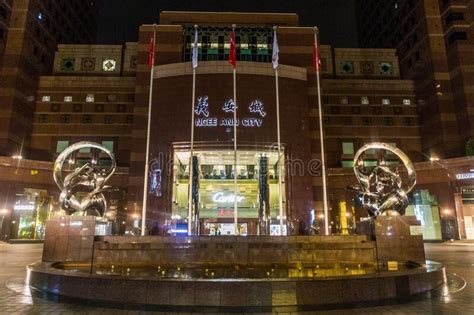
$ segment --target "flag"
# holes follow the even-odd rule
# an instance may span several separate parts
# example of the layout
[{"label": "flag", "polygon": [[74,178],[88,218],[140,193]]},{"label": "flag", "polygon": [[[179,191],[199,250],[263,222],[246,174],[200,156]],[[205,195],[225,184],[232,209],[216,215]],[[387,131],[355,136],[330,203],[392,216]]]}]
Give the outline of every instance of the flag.
[{"label": "flag", "polygon": [[319,71],[321,68],[321,59],[320,50],[318,45],[317,42],[314,42],[313,45],[313,65],[315,69],[315,71]]},{"label": "flag", "polygon": [[148,65],[150,68],[154,66],[154,37],[151,37],[150,42],[149,57],[148,61]]},{"label": "flag", "polygon": [[279,48],[277,38],[277,34],[276,30],[274,30],[273,49],[272,59],[273,69],[277,69],[279,65]]},{"label": "flag", "polygon": [[235,70],[237,63],[236,56],[236,52],[235,33],[235,29],[233,29],[231,35],[230,47],[229,56],[229,62],[233,67]]},{"label": "flag", "polygon": [[198,66],[198,31],[196,27],[195,29],[195,34],[193,47],[192,58],[192,66],[193,68],[197,68]]}]

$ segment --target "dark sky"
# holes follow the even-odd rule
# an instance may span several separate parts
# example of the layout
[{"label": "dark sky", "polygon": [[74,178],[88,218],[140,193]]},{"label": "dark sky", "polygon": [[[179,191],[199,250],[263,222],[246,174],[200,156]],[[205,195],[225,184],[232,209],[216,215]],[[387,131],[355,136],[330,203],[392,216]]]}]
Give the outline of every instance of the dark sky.
[{"label": "dark sky", "polygon": [[104,4],[100,11],[98,43],[107,44],[114,44],[137,40],[138,30],[139,25],[158,22],[160,11],[170,10],[181,11],[216,11],[249,12],[268,12],[297,13],[300,17],[300,25],[305,26],[317,26],[321,29],[321,43],[341,47],[357,47],[357,39],[354,4],[354,0],[230,0],[103,0]]}]

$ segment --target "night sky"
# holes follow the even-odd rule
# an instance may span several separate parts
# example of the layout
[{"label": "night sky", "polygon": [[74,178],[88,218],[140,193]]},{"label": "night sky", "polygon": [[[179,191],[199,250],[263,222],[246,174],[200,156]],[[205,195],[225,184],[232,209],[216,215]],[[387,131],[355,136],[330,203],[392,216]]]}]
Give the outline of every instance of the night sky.
[{"label": "night sky", "polygon": [[98,43],[105,44],[119,44],[128,41],[137,41],[139,24],[149,24],[158,22],[160,11],[170,10],[181,11],[212,11],[245,12],[270,12],[297,13],[300,17],[300,26],[319,26],[321,34],[321,43],[340,47],[357,47],[357,35],[354,5],[354,0],[229,0],[103,0],[104,4],[100,11]]}]

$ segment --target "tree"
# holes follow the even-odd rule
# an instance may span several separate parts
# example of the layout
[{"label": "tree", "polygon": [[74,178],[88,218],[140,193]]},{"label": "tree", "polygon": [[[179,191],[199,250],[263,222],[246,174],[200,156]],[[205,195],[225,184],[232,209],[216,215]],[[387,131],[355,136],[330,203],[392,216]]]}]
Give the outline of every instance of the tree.
[{"label": "tree", "polygon": [[474,156],[474,138],[469,139],[466,145],[466,155],[469,156]]}]

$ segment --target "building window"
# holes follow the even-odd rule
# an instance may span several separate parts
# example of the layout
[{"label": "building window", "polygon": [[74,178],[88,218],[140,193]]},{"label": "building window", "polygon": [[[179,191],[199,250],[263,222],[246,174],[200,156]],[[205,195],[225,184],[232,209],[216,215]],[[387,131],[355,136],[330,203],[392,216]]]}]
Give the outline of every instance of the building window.
[{"label": "building window", "polygon": [[42,102],[50,102],[51,100],[51,96],[47,95],[43,95],[42,98]]},{"label": "building window", "polygon": [[374,107],[372,110],[373,115],[378,115],[382,114],[382,108],[380,107]]},{"label": "building window", "polygon": [[67,58],[69,59],[63,59],[61,62],[61,70],[64,71],[74,71],[75,69],[75,59],[71,59]]},{"label": "building window", "polygon": [[343,104],[344,105],[349,103],[348,97],[341,97],[340,100],[340,104]]},{"label": "building window", "polygon": [[411,105],[411,100],[409,99],[403,99],[403,105]]},{"label": "building window", "polygon": [[340,108],[337,106],[332,106],[331,109],[331,114],[339,114],[340,112]]},{"label": "building window", "polygon": [[354,74],[354,63],[351,61],[344,61],[340,63],[340,70],[341,74]]},{"label": "building window", "polygon": [[400,115],[404,112],[403,111],[401,107],[395,107],[393,108],[394,114],[399,115]]},{"label": "building window", "polygon": [[56,153],[60,153],[64,151],[69,145],[69,141],[59,140],[61,141],[57,141],[56,152]]},{"label": "building window", "polygon": [[449,44],[451,44],[455,42],[455,41],[462,40],[467,40],[467,33],[465,32],[453,32],[449,37]]},{"label": "building window", "polygon": [[353,106],[351,109],[351,113],[357,115],[361,113],[361,108],[358,106]]},{"label": "building window", "polygon": [[95,59],[93,58],[83,58],[82,61],[82,70],[84,71],[88,71],[95,70]]},{"label": "building window", "polygon": [[126,112],[126,105],[124,104],[118,104],[117,107],[117,112],[122,113],[122,112]]},{"label": "building window", "polygon": [[93,103],[95,98],[94,99],[94,94],[88,94],[86,97],[86,102],[91,103]]},{"label": "building window", "polygon": [[102,146],[109,150],[111,152],[115,151],[114,150],[114,141],[102,141]]},{"label": "building window", "polygon": [[372,118],[370,117],[362,117],[362,124],[366,126],[371,125],[372,125]]},{"label": "building window", "polygon": [[352,125],[352,117],[343,117],[342,120],[343,120],[343,124],[346,125]]},{"label": "building window", "polygon": [[128,102],[132,103],[135,102],[135,94],[128,94],[127,96]]},{"label": "building window", "polygon": [[393,117],[384,117],[383,120],[384,125],[387,126],[392,126],[394,125],[394,121]]},{"label": "building window", "polygon": [[138,64],[138,57],[136,56],[132,56],[130,60],[130,68],[132,69],[136,69]]},{"label": "building window", "polygon": [[54,112],[59,112],[60,110],[60,104],[51,104],[51,111]]},{"label": "building window", "polygon": [[65,124],[69,124],[71,121],[71,116],[69,115],[61,115],[60,118],[60,123]]},{"label": "building window", "polygon": [[104,61],[103,59],[102,70],[105,72],[112,72],[116,70],[116,66],[117,64],[116,60],[112,59],[105,59]]},{"label": "building window", "polygon": [[73,107],[73,112],[82,112],[82,104],[74,104]]},{"label": "building window", "polygon": [[342,167],[345,168],[353,168],[354,165],[352,160],[343,160],[342,163]]},{"label": "building window", "polygon": [[7,10],[2,6],[0,6],[0,17],[1,17],[6,20],[7,20],[8,16]]},{"label": "building window", "polygon": [[373,66],[373,62],[368,62],[364,61],[360,63],[361,69],[361,73],[364,74],[372,74],[374,73]]},{"label": "building window", "polygon": [[452,12],[445,18],[445,22],[446,26],[448,26],[452,24],[452,23],[456,21],[460,21],[464,20],[464,18],[463,13],[459,12]]},{"label": "building window", "polygon": [[71,96],[64,96],[64,102],[72,102],[73,101],[73,97]]},{"label": "building window", "polygon": [[126,119],[126,123],[129,124],[133,124],[134,117],[132,116],[134,115],[127,115]]},{"label": "building window", "polygon": [[370,104],[369,97],[363,96],[365,97],[361,97],[361,104],[365,105],[369,105]]},{"label": "building window", "polygon": [[323,117],[324,123],[324,125],[331,125],[332,121],[331,122],[331,117],[327,116],[325,116]]},{"label": "building window", "polygon": [[96,104],[95,107],[95,112],[103,112],[104,110],[104,105],[102,104]]},{"label": "building window", "polygon": [[82,122],[85,124],[91,124],[92,122],[92,115],[83,115],[82,118]]},{"label": "building window", "polygon": [[[272,38],[273,32],[271,27],[239,27],[235,30],[236,34],[236,46],[237,60],[259,62],[270,62],[272,57]],[[229,42],[231,29],[227,27],[210,26],[199,29],[198,42],[199,58],[204,61],[223,60],[227,60],[230,46]],[[194,39],[194,27],[185,27],[184,34],[184,61],[190,61],[192,57],[192,51]]]},{"label": "building window", "polygon": [[393,67],[392,63],[388,62],[380,62],[379,65],[379,73],[383,75],[392,75],[393,73]]},{"label": "building window", "polygon": [[104,118],[104,123],[107,124],[112,124],[113,122],[113,116],[111,115],[105,115]]},{"label": "building window", "polygon": [[390,105],[390,99],[386,98],[383,98],[382,100],[382,104],[385,105]]},{"label": "building window", "polygon": [[47,114],[40,114],[38,120],[39,123],[46,123],[48,122],[48,118],[49,118]]},{"label": "building window", "polygon": [[353,155],[354,153],[354,143],[350,142],[343,142],[342,145],[342,150],[344,155]]},{"label": "building window", "polygon": [[109,102],[115,102],[117,98],[115,94],[108,94],[107,99]]},{"label": "building window", "polygon": [[414,122],[413,124],[413,118],[411,117],[405,117],[404,120],[404,125],[407,126],[413,126]]}]

